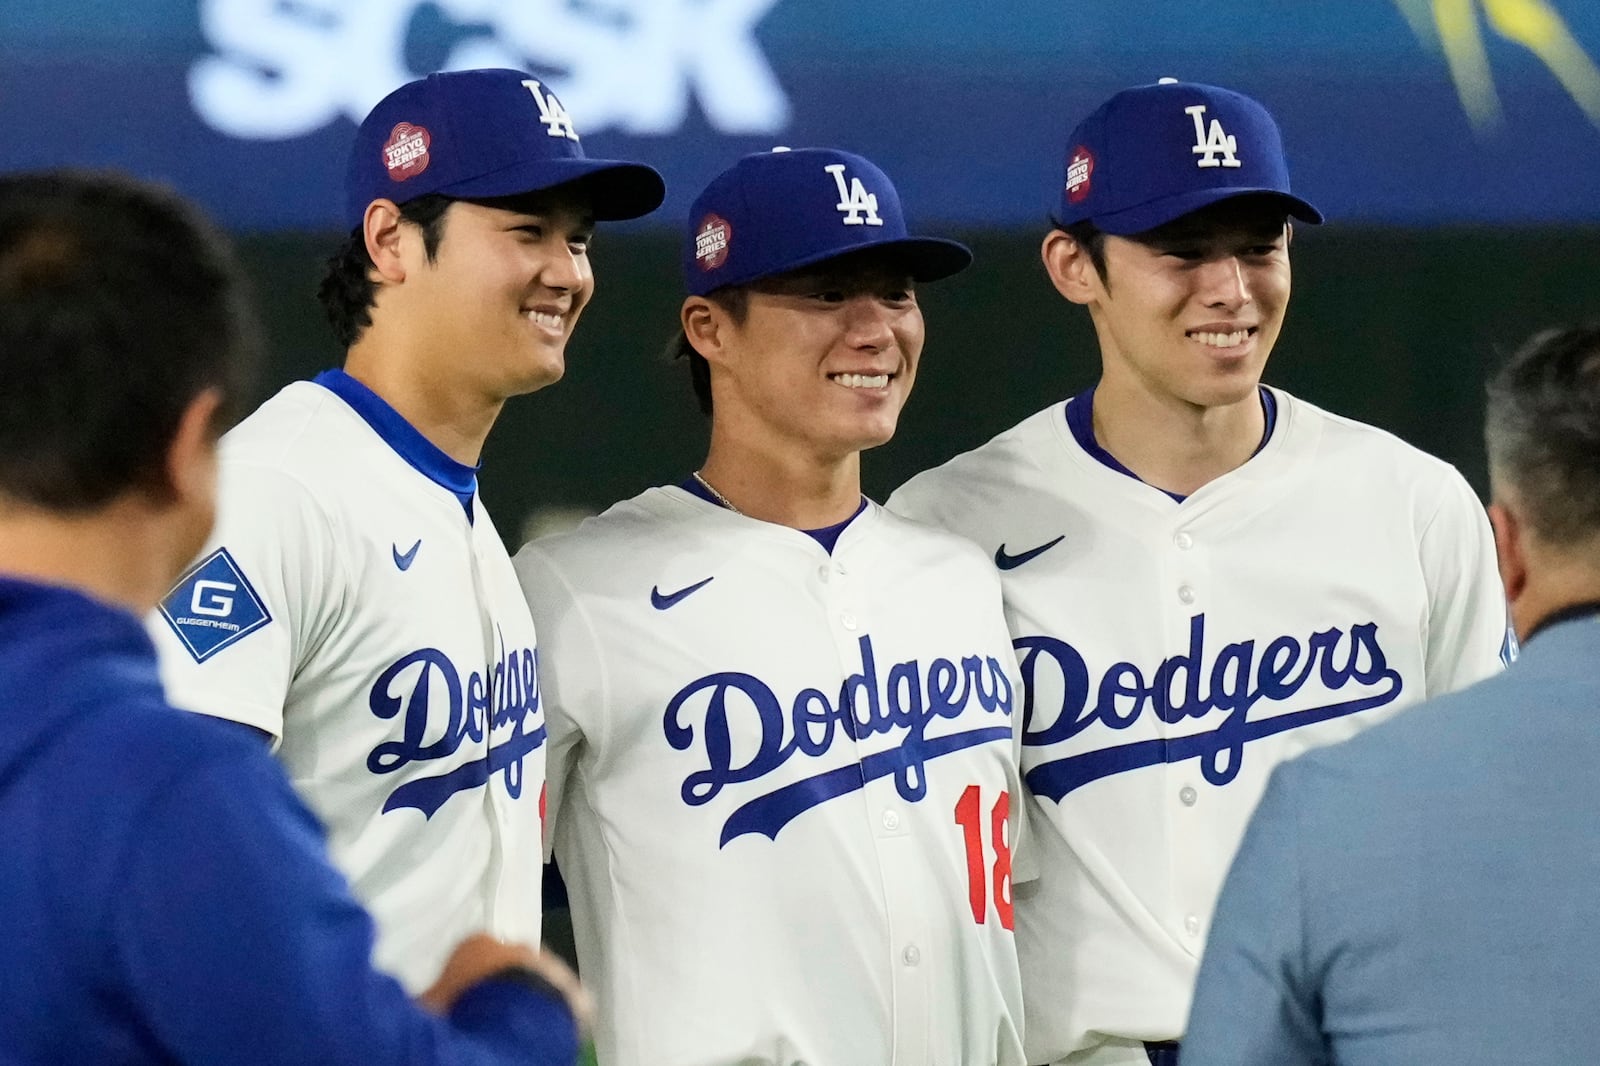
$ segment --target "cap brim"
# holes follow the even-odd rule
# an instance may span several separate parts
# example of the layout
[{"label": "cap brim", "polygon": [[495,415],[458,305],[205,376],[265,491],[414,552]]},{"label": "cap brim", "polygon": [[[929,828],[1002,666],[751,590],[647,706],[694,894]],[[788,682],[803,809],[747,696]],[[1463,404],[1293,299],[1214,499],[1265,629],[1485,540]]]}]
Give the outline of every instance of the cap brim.
[{"label": "cap brim", "polygon": [[965,245],[949,239],[928,237],[906,237],[902,238],[866,242],[845,248],[835,248],[809,256],[800,257],[758,275],[720,282],[718,287],[747,284],[766,278],[776,277],[823,264],[856,257],[883,257],[901,265],[916,282],[922,283],[938,281],[956,274],[971,264],[974,255]]},{"label": "cap brim", "polygon": [[588,196],[597,221],[615,221],[639,218],[657,209],[665,199],[665,185],[660,173],[647,165],[617,160],[570,158],[529,161],[436,190],[444,195],[466,199],[489,199],[544,191],[567,185],[579,185]]},{"label": "cap brim", "polygon": [[904,250],[912,277],[919,282],[931,282],[943,279],[960,272],[970,265],[973,260],[973,253],[965,245],[952,240],[941,238],[912,237],[902,241],[888,242]]},{"label": "cap brim", "polygon": [[1118,236],[1131,236],[1155,229],[1190,213],[1222,201],[1244,196],[1260,196],[1273,198],[1281,202],[1287,214],[1307,223],[1321,224],[1325,217],[1307,201],[1275,189],[1246,187],[1219,187],[1192,191],[1164,198],[1119,211],[1094,216],[1089,220],[1102,232]]}]

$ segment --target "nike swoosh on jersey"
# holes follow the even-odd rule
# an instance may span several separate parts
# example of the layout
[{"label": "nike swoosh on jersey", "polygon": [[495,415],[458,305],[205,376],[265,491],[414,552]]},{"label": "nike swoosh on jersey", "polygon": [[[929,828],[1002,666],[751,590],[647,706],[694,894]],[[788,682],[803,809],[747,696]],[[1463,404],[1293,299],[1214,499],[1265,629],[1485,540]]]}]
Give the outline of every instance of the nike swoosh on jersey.
[{"label": "nike swoosh on jersey", "polygon": [[393,560],[399,571],[405,571],[410,568],[420,547],[420,538],[408,551],[401,553],[397,545],[392,545]]},{"label": "nike swoosh on jersey", "polygon": [[1029,550],[1013,555],[1007,553],[1003,544],[997,548],[994,558],[996,566],[1002,570],[1009,570],[1023,565],[1059,544],[1064,538],[1064,534]]},{"label": "nike swoosh on jersey", "polygon": [[695,592],[709,584],[715,578],[712,576],[674,592],[663,595],[658,586],[651,588],[651,602],[654,608],[661,611],[667,610]]}]

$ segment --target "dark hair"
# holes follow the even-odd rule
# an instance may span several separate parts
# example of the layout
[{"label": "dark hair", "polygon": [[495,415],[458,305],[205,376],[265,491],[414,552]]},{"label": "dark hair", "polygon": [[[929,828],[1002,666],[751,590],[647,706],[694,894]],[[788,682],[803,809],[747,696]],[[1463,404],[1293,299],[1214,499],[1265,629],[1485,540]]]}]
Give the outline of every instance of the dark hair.
[{"label": "dark hair", "polygon": [[[691,382],[701,413],[709,417],[713,410],[709,364],[692,345],[681,326],[677,335],[668,345],[667,352],[669,360],[684,359],[688,362]],[[748,288],[738,286],[731,286],[712,291],[705,298],[719,306],[738,324],[742,324],[748,314],[749,300]]]},{"label": "dark hair", "polygon": [[1491,380],[1487,392],[1486,438],[1492,481],[1512,489],[1536,535],[1554,545],[1573,546],[1600,537],[1600,321],[1539,333],[1526,342]]},{"label": "dark hair", "polygon": [[213,429],[218,435],[235,416],[259,354],[260,335],[241,270],[227,241],[197,210],[168,191],[116,174],[60,170],[0,176],[0,495],[66,513],[92,510],[137,487],[157,491],[166,484],[165,461],[183,413],[203,390],[219,388],[224,404]]},{"label": "dark hair", "polygon": [[[371,274],[374,264],[366,249],[363,231],[357,226],[347,237],[343,245],[327,260],[324,276],[318,287],[317,298],[340,345],[348,349],[371,323],[370,311],[375,304],[377,284]],[[440,194],[427,194],[399,205],[401,220],[421,227],[425,253],[430,262],[434,261],[442,237],[445,212],[456,199]]]}]

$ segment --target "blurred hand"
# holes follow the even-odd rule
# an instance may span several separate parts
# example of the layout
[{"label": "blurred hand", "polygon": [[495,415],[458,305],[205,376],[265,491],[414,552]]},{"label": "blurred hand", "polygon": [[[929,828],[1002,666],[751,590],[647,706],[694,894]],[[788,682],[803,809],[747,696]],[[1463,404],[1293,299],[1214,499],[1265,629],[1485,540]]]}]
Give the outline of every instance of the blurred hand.
[{"label": "blurred hand", "polygon": [[465,939],[451,955],[437,981],[417,998],[429,1010],[441,1015],[447,1014],[458,998],[470,987],[504,970],[519,967],[535,973],[562,995],[578,1023],[580,1034],[588,1035],[593,1019],[592,1001],[574,973],[559,956],[549,953],[535,951],[527,945],[502,942],[479,932]]}]

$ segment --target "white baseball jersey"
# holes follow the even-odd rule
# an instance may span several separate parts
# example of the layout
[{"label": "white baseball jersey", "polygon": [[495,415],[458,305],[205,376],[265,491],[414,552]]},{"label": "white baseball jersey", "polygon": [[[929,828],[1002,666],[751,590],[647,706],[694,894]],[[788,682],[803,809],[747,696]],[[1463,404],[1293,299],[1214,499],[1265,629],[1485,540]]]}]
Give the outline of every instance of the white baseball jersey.
[{"label": "white baseball jersey", "polygon": [[1209,919],[1225,873],[1272,768],[1303,750],[1347,738],[1417,701],[1471,683],[1499,669],[1507,614],[1485,513],[1455,469],[1388,435],[1273,390],[1279,415],[1271,438],[1251,460],[1180,502],[1091,456],[1069,430],[1065,404],[1056,404],[982,446],[912,480],[891,498],[890,508],[958,531],[995,555],[1026,692],[1023,768],[1034,806],[1039,880],[1018,894],[1017,933],[1024,978],[1029,1062],[1149,1066],[1141,1042],[1180,1038]]},{"label": "white baseball jersey", "polygon": [[219,524],[199,563],[181,579],[151,623],[171,701],[180,706],[248,724],[279,739],[277,751],[296,787],[328,827],[330,852],[377,921],[376,963],[415,991],[430,985],[459,939],[476,930],[530,943],[539,940],[544,740],[533,626],[500,537],[476,498],[474,470],[451,461],[364,387],[338,372],[284,389],[223,438]]},{"label": "white baseball jersey", "polygon": [[515,561],[542,637],[554,850],[568,884],[581,971],[599,1006],[596,1047],[606,1066],[985,1066],[1021,1063],[1021,992],[1011,925],[1010,854],[1020,817],[1015,665],[993,570],[970,543],[868,506],[842,532],[831,555],[804,532],[743,517],[675,487],[651,489],[566,534],[529,544]]}]

